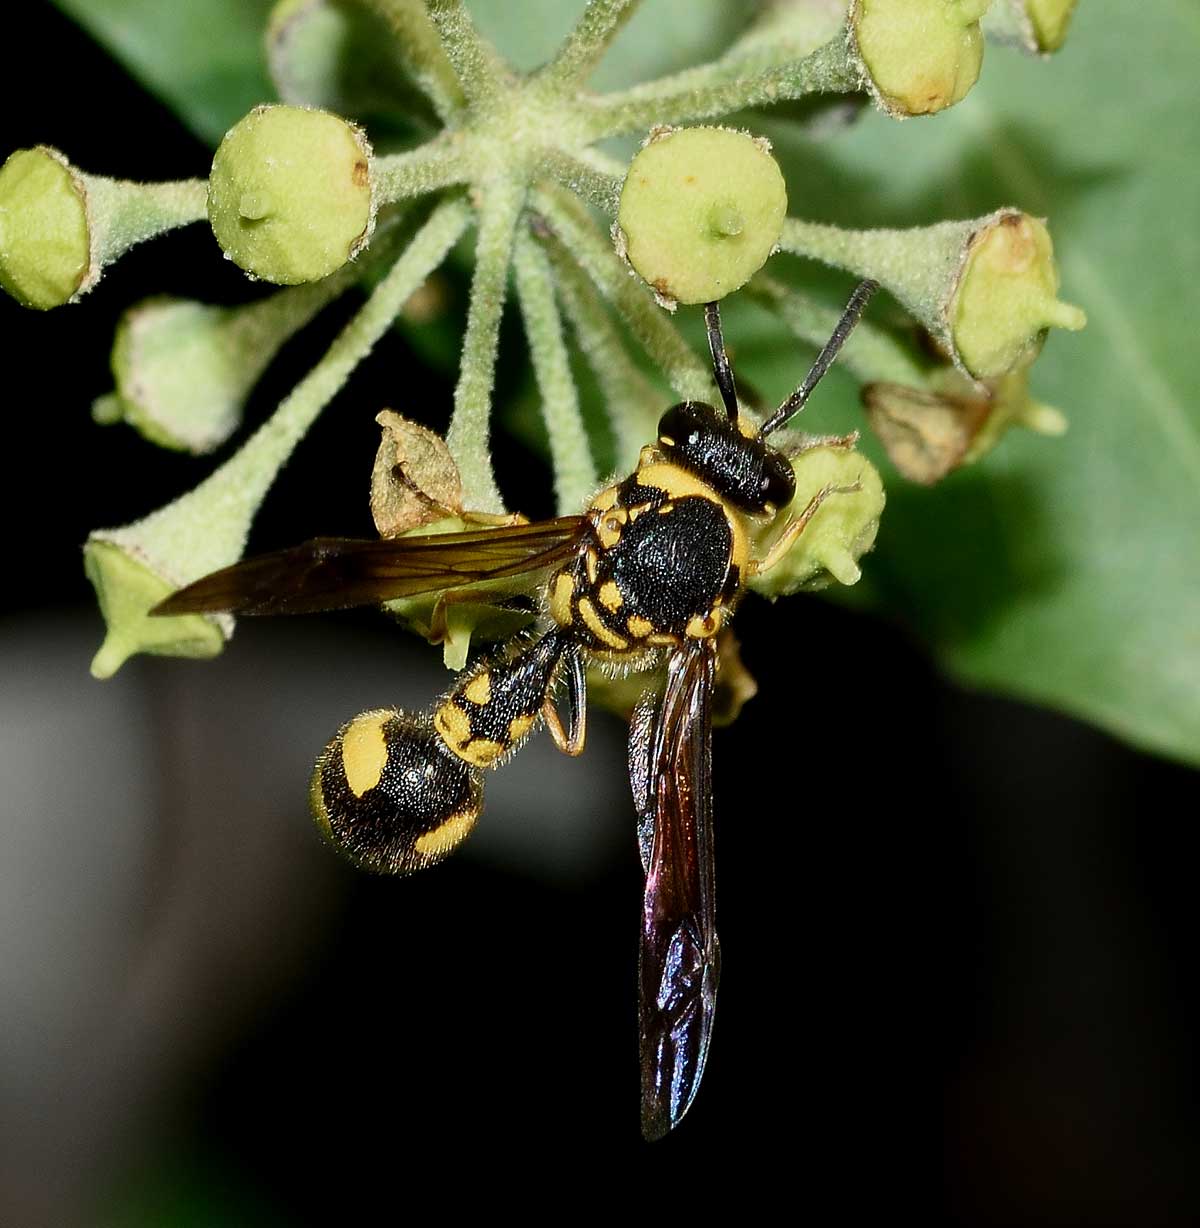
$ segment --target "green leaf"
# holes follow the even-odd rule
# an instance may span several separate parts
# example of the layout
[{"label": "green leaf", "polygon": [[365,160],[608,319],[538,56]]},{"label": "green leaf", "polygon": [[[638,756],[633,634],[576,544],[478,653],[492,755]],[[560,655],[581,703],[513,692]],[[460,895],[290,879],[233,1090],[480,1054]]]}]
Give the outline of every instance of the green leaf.
[{"label": "green leaf", "polygon": [[276,97],[265,71],[262,42],[271,0],[90,0],[52,0],[59,7],[112,53],[145,87],[170,106],[197,135],[215,145],[231,125],[255,105]]},{"label": "green leaf", "polygon": [[[951,673],[966,682],[1047,704],[1092,720],[1137,744],[1193,762],[1200,761],[1200,378],[1194,303],[1199,282],[1200,112],[1189,104],[1200,50],[1200,13],[1186,0],[1149,6],[1096,0],[1080,6],[1063,51],[1043,61],[989,45],[980,83],[964,102],[940,116],[895,125],[874,114],[827,146],[804,142],[777,123],[769,126],[792,193],[790,212],[847,225],[914,225],[1013,204],[1048,218],[1062,274],[1063,297],[1083,305],[1091,320],[1082,334],[1053,334],[1032,372],[1033,395],[1066,411],[1071,430],[1053,441],[1014,430],[985,459],[930,491],[910,486],[883,461],[889,498],[875,553],[863,567],[874,601],[926,637]],[[782,395],[804,363],[793,345],[767,353],[761,319],[747,337],[746,374],[773,395]],[[863,424],[849,380],[824,388],[806,417],[810,431]],[[786,257],[771,260],[768,270],[812,285],[812,267]]]}]

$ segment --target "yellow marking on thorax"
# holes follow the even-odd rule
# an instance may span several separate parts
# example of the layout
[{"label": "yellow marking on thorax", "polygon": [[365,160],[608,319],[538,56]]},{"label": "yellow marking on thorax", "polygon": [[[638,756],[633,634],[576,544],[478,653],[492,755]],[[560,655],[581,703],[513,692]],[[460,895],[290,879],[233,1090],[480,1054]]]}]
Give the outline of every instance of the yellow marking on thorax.
[{"label": "yellow marking on thorax", "polygon": [[581,597],[577,605],[578,612],[585,625],[600,641],[609,647],[618,650],[622,650],[628,647],[628,641],[615,633],[604,624],[590,599]]},{"label": "yellow marking on thorax", "polygon": [[575,587],[573,578],[565,572],[560,572],[554,579],[551,591],[549,606],[550,616],[559,625],[564,627],[570,625],[573,619],[571,602]]},{"label": "yellow marking on thorax", "polygon": [[609,509],[601,519],[596,528],[596,535],[602,546],[607,549],[612,548],[619,541],[622,530],[628,518],[625,508],[618,508]]},{"label": "yellow marking on thorax", "polygon": [[619,496],[619,489],[617,485],[612,485],[599,492],[589,505],[589,510],[605,511],[614,506]]},{"label": "yellow marking on thorax", "polygon": [[522,739],[531,729],[536,719],[534,715],[525,714],[511,719],[508,731],[508,737],[510,746]]},{"label": "yellow marking on thorax", "polygon": [[693,616],[689,621],[685,629],[685,633],[689,638],[700,639],[709,638],[719,630],[723,622],[724,610],[719,607],[715,607],[709,614],[702,616]]},{"label": "yellow marking on thorax", "polygon": [[481,706],[487,704],[491,699],[490,673],[486,670],[473,677],[463,690],[464,697],[471,702]]},{"label": "yellow marking on thorax", "polygon": [[601,585],[597,595],[600,602],[610,611],[615,612],[623,603],[623,595],[616,582],[610,579],[606,581]]},{"label": "yellow marking on thorax", "polygon": [[415,852],[424,856],[439,857],[449,852],[466,838],[474,827],[478,814],[478,810],[470,809],[452,815],[436,828],[418,837],[414,843]]},{"label": "yellow marking on thorax", "polygon": [[651,620],[641,615],[631,615],[627,620],[627,628],[632,636],[639,639],[647,637],[653,631],[654,626]]},{"label": "yellow marking on thorax", "polygon": [[670,462],[657,461],[647,464],[640,464],[637,473],[638,483],[664,490],[671,501],[690,496],[704,497],[720,505],[730,528],[732,539],[730,565],[737,566],[742,580],[747,574],[747,566],[750,556],[750,540],[747,519],[743,513],[721,498],[714,489],[697,476]]},{"label": "yellow marking on thorax", "polygon": [[592,547],[587,547],[585,554],[585,565],[588,582],[594,584],[597,578],[598,572],[598,556],[596,551]]},{"label": "yellow marking on thorax", "polygon": [[388,709],[364,713],[354,719],[346,729],[341,740],[343,767],[349,788],[356,797],[360,797],[379,783],[388,759],[388,750],[382,727],[392,714]]}]

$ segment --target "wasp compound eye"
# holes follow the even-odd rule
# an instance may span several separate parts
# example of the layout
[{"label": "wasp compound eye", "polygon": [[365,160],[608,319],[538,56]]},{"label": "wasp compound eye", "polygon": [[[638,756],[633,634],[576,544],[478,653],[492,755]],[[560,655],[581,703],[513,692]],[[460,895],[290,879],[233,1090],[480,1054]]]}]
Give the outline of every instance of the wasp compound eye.
[{"label": "wasp compound eye", "polygon": [[426,718],[409,715],[394,708],[363,712],[341,728],[317,760],[309,797],[316,822],[323,835],[357,867],[381,873],[409,873],[437,862],[454,850],[471,831],[482,808],[482,788],[476,771],[448,752]]},{"label": "wasp compound eye", "polygon": [[795,474],[791,464],[783,454],[773,451],[768,451],[764,459],[761,486],[764,505],[768,504],[779,510],[791,503],[795,493]]}]

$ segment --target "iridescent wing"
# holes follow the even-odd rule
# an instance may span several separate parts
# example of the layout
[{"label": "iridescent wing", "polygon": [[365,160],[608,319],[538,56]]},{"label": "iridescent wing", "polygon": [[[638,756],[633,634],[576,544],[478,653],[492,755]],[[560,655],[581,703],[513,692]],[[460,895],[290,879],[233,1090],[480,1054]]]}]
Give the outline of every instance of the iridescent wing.
[{"label": "iridescent wing", "polygon": [[572,558],[584,535],[587,518],[575,515],[533,523],[444,534],[376,540],[316,538],[295,547],[255,557],[210,574],[168,597],[151,611],[157,615],[227,612],[242,615],[299,614],[370,604],[548,568]]},{"label": "iridescent wing", "polygon": [[719,940],[716,935],[711,782],[711,705],[716,655],[710,640],[675,651],[668,662],[666,684],[654,719],[641,704],[631,725],[630,776],[639,815],[639,840],[646,877],[640,938],[639,1017],[643,1133],[648,1140],[662,1137],[679,1122],[692,1102],[703,1073],[712,1029],[720,962]]}]

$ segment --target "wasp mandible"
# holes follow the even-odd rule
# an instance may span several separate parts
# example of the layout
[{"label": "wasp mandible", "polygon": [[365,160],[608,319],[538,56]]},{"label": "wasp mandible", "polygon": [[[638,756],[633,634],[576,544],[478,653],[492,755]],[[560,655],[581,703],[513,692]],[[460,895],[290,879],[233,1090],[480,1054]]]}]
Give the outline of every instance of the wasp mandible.
[{"label": "wasp mandible", "polygon": [[[712,698],[718,662],[715,638],[735,610],[749,577],[768,570],[785,556],[824,499],[844,488],[825,487],[794,513],[795,474],[787,455],[767,441],[804,406],[857,322],[877,284],[865,280],[854,291],[833,333],[802,383],[757,430],[741,415],[716,301],[704,306],[708,338],[723,409],[689,400],[663,413],[655,442],[643,448],[634,473],[598,492],[581,515],[429,536],[375,540],[323,538],[242,562],[201,579],[163,601],[153,613],[295,614],[364,605],[527,573],[541,573],[541,632],[509,641],[499,652],[468,667],[429,714],[383,709],[364,712],[344,725],[318,758],[311,789],[313,811],[325,834],[357,864],[381,872],[408,873],[442,860],[470,833],[482,808],[483,771],[507,760],[543,720],[559,749],[574,756],[584,748],[587,664],[593,662],[634,673],[666,665],[665,686],[647,689],[630,720],[629,767],[645,881],[640,933],[639,1000],[642,1129],[649,1140],[665,1135],[686,1114],[702,1078],[712,1029],[721,956],[715,925],[711,755]],[[790,517],[763,558],[752,555],[752,529]]]}]

